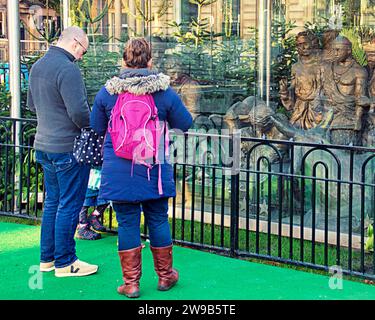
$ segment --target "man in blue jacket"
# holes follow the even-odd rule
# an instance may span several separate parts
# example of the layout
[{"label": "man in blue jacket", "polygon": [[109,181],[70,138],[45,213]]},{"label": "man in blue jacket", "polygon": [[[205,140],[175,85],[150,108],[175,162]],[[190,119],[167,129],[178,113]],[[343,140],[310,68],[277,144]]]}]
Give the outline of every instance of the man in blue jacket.
[{"label": "man in blue jacket", "polygon": [[55,270],[56,277],[81,276],[89,275],[97,272],[98,266],[89,264],[79,260],[76,255],[74,236],[78,221],[78,216],[84,200],[89,174],[89,167],[77,163],[72,152],[75,137],[80,134],[80,129],[89,126],[89,118],[90,114],[86,91],[79,67],[75,64],[75,60],[80,60],[87,51],[89,44],[88,38],[84,31],[77,27],[69,27],[63,31],[56,46],[51,46],[45,56],[36,62],[31,68],[27,103],[30,109],[36,112],[38,122],[34,145],[37,161],[43,166],[46,194],[41,231],[41,248],[40,271],[50,271]]}]

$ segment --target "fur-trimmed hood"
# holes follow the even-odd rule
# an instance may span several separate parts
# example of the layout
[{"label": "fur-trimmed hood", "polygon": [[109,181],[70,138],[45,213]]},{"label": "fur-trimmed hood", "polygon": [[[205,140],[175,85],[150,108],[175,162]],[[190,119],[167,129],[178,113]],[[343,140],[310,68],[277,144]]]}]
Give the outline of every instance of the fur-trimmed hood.
[{"label": "fur-trimmed hood", "polygon": [[106,82],[105,87],[109,94],[113,95],[118,94],[125,92],[129,92],[136,95],[151,94],[155,92],[163,90],[163,91],[167,90],[170,84],[170,77],[162,73],[158,73],[151,71],[147,69],[125,69],[120,75],[112,78]]}]

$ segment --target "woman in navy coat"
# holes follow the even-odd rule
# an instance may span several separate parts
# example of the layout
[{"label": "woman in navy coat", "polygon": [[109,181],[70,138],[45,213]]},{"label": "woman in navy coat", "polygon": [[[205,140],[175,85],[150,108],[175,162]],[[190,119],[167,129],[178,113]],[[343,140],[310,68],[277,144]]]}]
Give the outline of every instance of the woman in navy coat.
[{"label": "woman in navy coat", "polygon": [[[141,257],[140,216],[143,209],[150,236],[150,245],[154,260],[155,270],[159,277],[158,290],[169,290],[178,280],[178,272],[172,268],[172,243],[168,218],[168,198],[176,195],[172,166],[166,162],[161,165],[162,195],[158,187],[159,165],[155,165],[149,173],[146,166],[139,164],[132,164],[131,160],[115,156],[110,134],[107,134],[105,139],[103,152],[104,156],[101,181],[100,196],[104,199],[112,201],[118,223],[118,250],[125,284],[118,288],[118,292],[129,297],[139,297],[139,282],[141,275]],[[158,110],[159,120],[168,122],[169,128],[186,131],[192,126],[192,118],[179,97],[171,87],[169,77],[161,73],[151,71],[152,61],[150,44],[144,38],[134,38],[128,41],[123,56],[125,68],[120,75],[109,80],[96,96],[91,117],[91,126],[98,134],[105,134],[107,130],[110,116],[119,94],[126,92],[132,93],[136,95],[151,94]]]}]

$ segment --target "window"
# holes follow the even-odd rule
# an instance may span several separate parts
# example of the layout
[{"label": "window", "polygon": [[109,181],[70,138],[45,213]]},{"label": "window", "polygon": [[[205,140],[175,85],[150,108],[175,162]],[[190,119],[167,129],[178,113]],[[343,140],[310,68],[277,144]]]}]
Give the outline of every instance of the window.
[{"label": "window", "polygon": [[316,20],[314,22],[320,23],[325,21],[325,19],[329,19],[329,18],[331,14],[331,8],[333,7],[334,3],[331,1],[322,0],[318,0],[315,4],[314,20]]},{"label": "window", "polygon": [[234,0],[233,3],[233,35],[240,36],[240,20],[241,22],[240,13],[240,0]]},{"label": "window", "polygon": [[122,13],[121,18],[121,24],[122,28],[127,28],[128,26],[128,15],[126,13]]},{"label": "window", "polygon": [[181,0],[181,23],[185,26],[187,26],[190,22],[192,18],[195,18],[196,20],[198,13],[198,6],[189,2],[189,0]]},{"label": "window", "polygon": [[6,37],[6,33],[5,16],[5,12],[0,12],[0,38],[4,38]]},{"label": "window", "polygon": [[[240,36],[240,23],[241,19],[240,12],[240,0],[223,0],[223,4],[224,18],[222,30],[227,34],[229,34],[232,36]],[[227,30],[227,25],[228,27],[227,21],[230,21],[228,20],[232,21],[230,30]]]}]

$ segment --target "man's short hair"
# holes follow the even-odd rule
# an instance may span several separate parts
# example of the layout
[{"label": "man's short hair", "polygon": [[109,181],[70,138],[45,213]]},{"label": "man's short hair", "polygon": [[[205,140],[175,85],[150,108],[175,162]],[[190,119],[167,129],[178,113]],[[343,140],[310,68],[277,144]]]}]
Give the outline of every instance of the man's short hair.
[{"label": "man's short hair", "polygon": [[74,40],[75,39],[82,40],[86,38],[87,36],[84,30],[77,26],[70,26],[72,27],[67,27],[67,28],[63,30],[59,38],[58,42],[69,42]]}]

